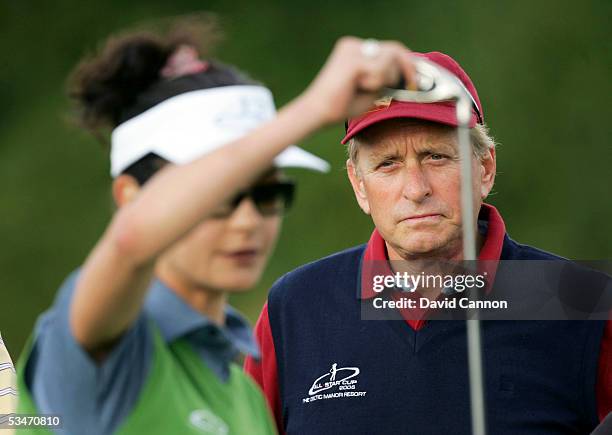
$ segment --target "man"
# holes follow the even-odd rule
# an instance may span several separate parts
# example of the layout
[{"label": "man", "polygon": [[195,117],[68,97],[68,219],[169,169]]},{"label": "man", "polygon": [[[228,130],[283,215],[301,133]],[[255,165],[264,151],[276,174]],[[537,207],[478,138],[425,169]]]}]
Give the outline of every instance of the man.
[{"label": "man", "polygon": [[[458,261],[462,259],[462,231],[459,158],[454,104],[447,102],[421,104],[385,100],[364,115],[348,121],[343,143],[348,143],[347,172],[360,208],[372,218],[375,228],[368,243],[311,263],[285,275],[274,285],[255,329],[262,348],[262,360],[247,359],[245,367],[261,386],[273,410],[279,430],[290,434],[471,434],[465,321],[427,321],[424,317],[404,316],[405,321],[364,321],[362,310],[377,294],[363,284],[373,264],[401,264],[414,271],[429,260]],[[493,434],[589,433],[612,409],[612,325],[603,321],[579,322],[500,321],[483,323],[485,390],[488,429]],[[554,255],[517,243],[508,237],[502,217],[495,208],[483,202],[493,187],[496,169],[495,144],[487,134],[482,107],[474,85],[458,63],[446,55],[436,52],[419,55],[444,67],[460,79],[475,102],[470,124],[473,149],[472,164],[475,221],[468,223],[478,229],[477,248],[480,260],[560,260]]]}]

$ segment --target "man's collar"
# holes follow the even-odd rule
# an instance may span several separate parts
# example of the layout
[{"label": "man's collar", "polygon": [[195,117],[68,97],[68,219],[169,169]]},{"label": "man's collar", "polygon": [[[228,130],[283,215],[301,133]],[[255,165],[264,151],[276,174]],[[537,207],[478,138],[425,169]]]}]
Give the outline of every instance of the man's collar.
[{"label": "man's collar", "polygon": [[[365,249],[361,262],[360,283],[357,290],[357,297],[361,299],[369,299],[378,294],[372,288],[372,279],[374,274],[391,275],[392,273],[388,263],[389,260],[385,241],[375,228]],[[500,259],[505,235],[505,224],[499,212],[494,206],[483,203],[480,210],[478,218],[479,221],[485,221],[487,225],[486,237],[478,258],[480,260],[496,261]],[[493,280],[495,271],[491,271],[493,275],[488,274]]]},{"label": "man's collar", "polygon": [[506,231],[505,224],[501,215],[497,209],[491,205],[483,203],[479,213],[478,219],[488,223],[488,227],[484,244],[480,251],[478,258],[479,260],[496,261],[500,260]]},{"label": "man's collar", "polygon": [[159,280],[155,279],[150,288],[145,304],[145,310],[158,327],[165,341],[169,343],[183,337],[194,338],[201,344],[205,346],[209,341],[216,346],[222,343],[218,341],[226,342],[240,352],[258,359],[260,352],[248,322],[235,310],[227,305],[225,309],[226,320],[224,327],[219,327],[208,318],[194,309],[171,289]]}]

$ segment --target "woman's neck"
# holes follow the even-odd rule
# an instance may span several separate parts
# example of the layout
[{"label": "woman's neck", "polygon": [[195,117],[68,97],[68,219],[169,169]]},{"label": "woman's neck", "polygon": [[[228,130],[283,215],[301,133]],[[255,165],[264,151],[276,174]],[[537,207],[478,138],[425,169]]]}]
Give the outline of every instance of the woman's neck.
[{"label": "woman's neck", "polygon": [[208,318],[214,323],[221,326],[225,324],[225,307],[227,303],[227,294],[224,292],[211,290],[195,284],[186,279],[182,279],[167,266],[158,262],[155,269],[155,275],[159,279],[194,309]]}]

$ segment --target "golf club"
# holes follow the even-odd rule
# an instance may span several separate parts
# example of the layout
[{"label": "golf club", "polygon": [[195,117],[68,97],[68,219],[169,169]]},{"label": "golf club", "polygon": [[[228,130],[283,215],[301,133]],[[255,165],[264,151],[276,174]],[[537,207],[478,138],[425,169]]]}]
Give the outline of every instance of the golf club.
[{"label": "golf club", "polygon": [[[469,134],[469,123],[473,106],[478,114],[478,107],[473,98],[458,78],[444,68],[430,61],[424,59],[413,57],[413,61],[417,74],[417,91],[387,88],[382,95],[400,101],[427,103],[443,101],[456,101],[456,116],[458,123],[458,138],[461,167],[461,206],[463,223],[473,222],[473,194],[471,186],[472,173],[471,162],[472,149]],[[480,324],[477,310],[467,321],[468,360],[469,370],[472,425],[473,435],[486,435],[486,430]],[[475,231],[474,226],[463,224],[462,228],[463,234],[463,256],[466,261],[476,260]]]}]

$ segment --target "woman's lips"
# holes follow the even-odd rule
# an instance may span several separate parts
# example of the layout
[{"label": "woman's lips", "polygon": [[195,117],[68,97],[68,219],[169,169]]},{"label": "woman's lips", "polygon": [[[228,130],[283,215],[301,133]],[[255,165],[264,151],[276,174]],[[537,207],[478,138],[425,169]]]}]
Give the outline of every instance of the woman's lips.
[{"label": "woman's lips", "polygon": [[249,263],[255,261],[258,256],[260,251],[256,249],[242,249],[240,250],[224,252],[224,256],[229,259],[233,260],[240,263]]}]

